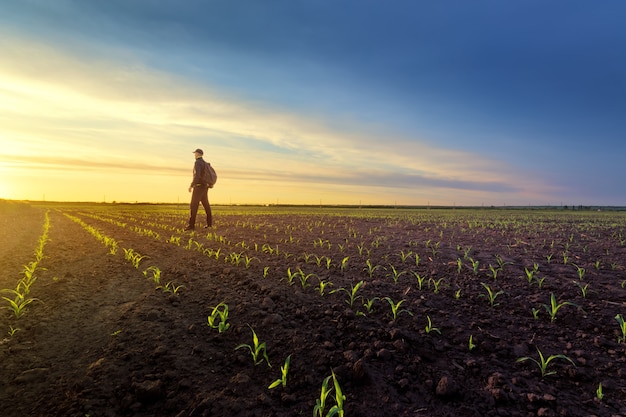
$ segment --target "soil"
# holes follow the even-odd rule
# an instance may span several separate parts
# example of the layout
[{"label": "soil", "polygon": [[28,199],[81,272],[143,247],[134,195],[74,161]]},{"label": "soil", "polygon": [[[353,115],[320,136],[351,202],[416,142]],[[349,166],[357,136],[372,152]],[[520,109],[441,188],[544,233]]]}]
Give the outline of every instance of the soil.
[{"label": "soil", "polygon": [[[0,399],[2,416],[214,416],[285,417],[312,415],[324,380],[334,374],[344,396],[345,416],[626,416],[626,352],[616,315],[626,316],[626,245],[626,216],[622,213],[510,210],[419,210],[214,207],[215,228],[184,232],[187,210],[174,207],[122,205],[73,205],[0,202],[0,288],[14,289],[23,275],[23,266],[33,261],[47,215],[51,224],[29,297],[37,298],[18,319],[0,298]],[[228,329],[221,333],[206,321],[219,302],[229,305]],[[265,344],[270,367],[261,354],[257,366],[245,345],[253,345],[252,329]],[[269,389],[290,354],[287,385]],[[86,229],[88,225],[120,245],[116,254]],[[125,257],[125,248],[146,256],[136,269]],[[546,357],[559,354],[547,366],[548,375],[541,376],[538,350]],[[560,306],[553,321],[548,314],[551,293]],[[334,388],[328,396],[323,416],[336,404]],[[157,288],[150,266],[159,267],[161,288]],[[361,280],[352,307],[348,304],[350,292]],[[180,287],[177,294],[163,290],[166,283]],[[394,321],[391,307],[403,299]],[[487,288],[498,294],[491,307]],[[536,262],[538,269],[529,282],[528,274]],[[329,282],[322,296],[319,282]],[[299,270],[309,279],[302,285]],[[371,311],[362,304],[372,300]],[[601,383],[603,398],[596,394]]]}]

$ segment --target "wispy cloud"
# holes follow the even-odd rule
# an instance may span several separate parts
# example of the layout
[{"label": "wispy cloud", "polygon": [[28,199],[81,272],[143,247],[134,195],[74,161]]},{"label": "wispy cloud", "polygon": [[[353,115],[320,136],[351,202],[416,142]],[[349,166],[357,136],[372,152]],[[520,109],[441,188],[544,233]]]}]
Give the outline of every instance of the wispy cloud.
[{"label": "wispy cloud", "polygon": [[412,137],[377,123],[362,124],[342,122],[340,127],[320,115],[296,113],[287,109],[230,95],[216,87],[180,78],[176,75],[147,68],[128,51],[113,49],[109,55],[78,56],[52,45],[4,36],[0,43],[3,65],[0,69],[1,121],[0,140],[11,145],[0,150],[0,163],[13,162],[16,170],[36,153],[35,167],[45,170],[68,171],[84,170],[160,172],[164,174],[189,175],[190,151],[197,146],[205,146],[208,155],[222,167],[223,177],[242,183],[251,179],[268,183],[268,190],[285,183],[371,187],[411,190],[419,189],[470,191],[513,194],[539,188],[529,176],[522,178],[501,163],[481,155],[439,147],[424,139]]}]

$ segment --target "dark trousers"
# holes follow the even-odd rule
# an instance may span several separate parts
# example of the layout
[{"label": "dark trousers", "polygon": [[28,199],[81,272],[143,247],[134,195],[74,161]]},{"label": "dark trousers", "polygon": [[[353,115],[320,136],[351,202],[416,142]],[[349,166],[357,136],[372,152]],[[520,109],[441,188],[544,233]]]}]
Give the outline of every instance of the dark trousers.
[{"label": "dark trousers", "polygon": [[190,206],[190,217],[188,225],[192,227],[195,226],[196,218],[200,203],[201,203],[206,213],[207,226],[212,226],[212,217],[211,208],[208,199],[208,186],[194,186],[193,189],[191,201]]}]

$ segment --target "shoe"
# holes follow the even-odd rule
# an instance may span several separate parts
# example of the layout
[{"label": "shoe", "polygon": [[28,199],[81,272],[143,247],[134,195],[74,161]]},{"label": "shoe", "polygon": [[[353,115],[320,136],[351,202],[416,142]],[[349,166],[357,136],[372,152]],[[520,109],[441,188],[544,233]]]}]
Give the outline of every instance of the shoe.
[{"label": "shoe", "polygon": [[196,229],[195,228],[195,226],[188,226],[184,228],[184,231],[188,231]]}]

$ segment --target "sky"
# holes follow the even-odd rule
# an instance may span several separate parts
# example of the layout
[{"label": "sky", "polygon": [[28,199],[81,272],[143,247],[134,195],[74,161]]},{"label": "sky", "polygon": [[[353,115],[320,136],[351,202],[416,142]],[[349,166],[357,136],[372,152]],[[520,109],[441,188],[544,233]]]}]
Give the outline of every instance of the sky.
[{"label": "sky", "polygon": [[218,181],[208,198],[215,204],[483,205],[626,205],[626,24],[626,5],[620,0],[597,2],[573,0],[378,1],[370,0],[105,0],[0,0],[0,199],[63,201],[188,203],[195,148],[201,148],[218,173]]}]

